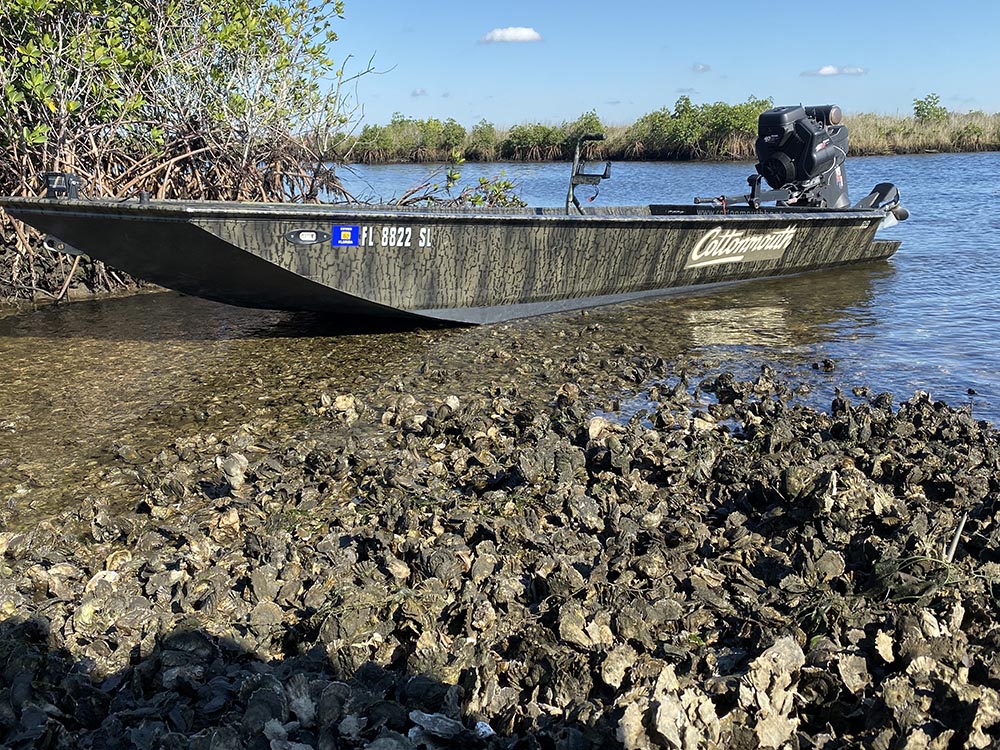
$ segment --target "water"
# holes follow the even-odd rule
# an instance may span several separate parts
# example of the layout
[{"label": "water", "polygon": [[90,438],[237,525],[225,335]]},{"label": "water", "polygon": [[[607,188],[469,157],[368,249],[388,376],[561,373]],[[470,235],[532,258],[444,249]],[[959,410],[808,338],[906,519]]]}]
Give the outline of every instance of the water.
[{"label": "water", "polygon": [[[1000,421],[1000,311],[997,282],[1000,277],[1000,154],[855,158],[847,165],[854,200],[883,179],[897,183],[912,219],[882,234],[903,240],[902,250],[889,262],[786,279],[754,282],[717,291],[471,329],[346,332],[315,316],[241,309],[165,293],[0,313],[0,507],[16,508],[24,519],[95,492],[131,503],[135,485],[108,467],[137,466],[173,442],[201,434],[229,435],[243,428],[260,435],[322,432],[323,422],[307,414],[321,393],[354,393],[373,401],[398,389],[430,396],[465,395],[502,380],[526,395],[548,400],[560,383],[541,382],[532,363],[568,360],[584,345],[595,361],[622,344],[641,346],[671,362],[683,358],[751,374],[764,363],[811,387],[814,404],[825,409],[836,387],[866,386],[904,398],[921,389],[955,405],[970,405],[978,418]],[[620,163],[601,188],[600,203],[689,202],[694,195],[740,191],[751,168],[745,164]],[[532,205],[561,205],[569,168],[563,164],[465,165],[463,182],[505,171]],[[350,190],[386,196],[427,176],[426,166],[361,167],[345,179]],[[638,383],[629,393],[594,386],[592,396],[608,410],[640,408],[650,383]],[[813,367],[826,358],[837,363],[832,374]]]},{"label": "water", "polygon": [[[755,289],[750,284],[730,298],[741,310],[758,303],[781,329],[776,310],[790,316],[789,299],[805,283],[810,313],[793,311],[809,317],[822,333],[822,346],[811,345],[813,355],[836,359],[843,379],[902,394],[924,389],[953,403],[965,403],[973,389],[975,413],[996,421],[1000,414],[1000,358],[996,347],[1000,331],[1000,153],[854,158],[847,164],[852,200],[861,199],[877,182],[890,181],[900,187],[904,205],[911,210],[911,219],[879,236],[902,239],[903,249],[887,264],[861,272],[851,271]],[[749,164],[614,163],[611,180],[603,182],[598,200],[607,205],[677,202],[688,203],[697,195],[740,192],[753,168]],[[520,186],[520,193],[530,205],[563,205],[569,168],[563,164],[465,164],[463,177],[469,181],[504,174]],[[360,167],[342,177],[349,189],[374,197],[391,197],[398,184],[415,184],[434,169],[425,165],[399,165],[383,167]],[[749,347],[763,358],[773,353],[775,331],[766,325],[759,335],[738,336],[721,321],[711,327],[711,338],[729,338],[737,356],[741,347]],[[858,284],[853,300],[839,286]],[[785,344],[793,350],[805,347],[805,339]]]}]

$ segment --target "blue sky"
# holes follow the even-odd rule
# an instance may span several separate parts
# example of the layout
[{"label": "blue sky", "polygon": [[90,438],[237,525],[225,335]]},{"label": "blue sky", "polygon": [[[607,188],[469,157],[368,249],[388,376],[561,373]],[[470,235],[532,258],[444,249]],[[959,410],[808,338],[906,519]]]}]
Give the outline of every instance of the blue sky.
[{"label": "blue sky", "polygon": [[[777,103],[837,103],[848,113],[912,114],[912,100],[935,91],[948,109],[1000,111],[1000,2],[993,0],[934,2],[897,0],[787,3],[720,0],[709,2],[634,1],[617,3],[552,0],[489,2],[438,0],[346,0],[345,18],[337,26],[340,39],[332,51],[337,59],[353,55],[348,69],[363,66],[372,55],[381,74],[365,76],[359,83],[357,99],[364,105],[364,122],[386,123],[396,111],[412,117],[453,117],[467,127],[484,118],[503,128],[521,122],[563,122],[594,108],[606,124],[626,124],[649,111],[672,105],[684,93],[696,103],[770,97]],[[532,41],[490,41],[512,38]]]}]

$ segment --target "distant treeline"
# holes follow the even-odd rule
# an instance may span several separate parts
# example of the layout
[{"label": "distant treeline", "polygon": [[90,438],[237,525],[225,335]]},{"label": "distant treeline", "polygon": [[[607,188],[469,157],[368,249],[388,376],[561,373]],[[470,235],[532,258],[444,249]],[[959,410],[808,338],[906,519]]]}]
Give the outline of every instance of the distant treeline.
[{"label": "distant treeline", "polygon": [[[593,110],[585,113],[575,120],[560,124],[524,123],[502,130],[484,119],[468,130],[455,120],[415,119],[397,113],[387,125],[367,125],[354,137],[346,140],[342,160],[365,163],[385,163],[446,161],[457,151],[469,161],[545,161],[570,159],[579,136],[586,133],[604,133],[606,140],[588,144],[587,157],[593,159],[639,160],[753,160],[758,114],[773,106],[772,100],[751,98],[740,104],[717,103],[694,105],[688,96],[681,96],[672,109],[665,107],[644,115],[630,125],[606,125]],[[934,93],[914,101],[914,115],[910,117],[863,114],[849,116],[844,120],[850,131],[850,151],[855,155],[918,153],[930,151],[953,152],[1000,150],[1000,114],[947,112]]]}]

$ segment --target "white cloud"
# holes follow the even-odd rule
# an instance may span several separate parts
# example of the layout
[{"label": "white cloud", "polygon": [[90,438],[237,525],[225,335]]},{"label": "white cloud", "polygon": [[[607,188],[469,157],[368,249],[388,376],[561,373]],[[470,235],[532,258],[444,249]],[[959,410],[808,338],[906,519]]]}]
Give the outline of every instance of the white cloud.
[{"label": "white cloud", "polygon": [[425,89],[421,88],[416,88],[411,93],[411,97],[423,97],[428,95],[428,93]]},{"label": "white cloud", "polygon": [[495,28],[483,36],[480,40],[481,43],[500,43],[537,42],[542,40],[541,36],[535,29],[528,27],[507,27],[505,28]]},{"label": "white cloud", "polygon": [[711,66],[707,64],[701,63],[696,63],[692,65],[692,71],[696,73],[705,73],[711,71]]},{"label": "white cloud", "polygon": [[848,66],[840,67],[832,65],[825,65],[815,70],[802,72],[801,76],[821,76],[823,77],[845,75],[852,76],[864,75],[868,72],[865,68],[857,66]]}]

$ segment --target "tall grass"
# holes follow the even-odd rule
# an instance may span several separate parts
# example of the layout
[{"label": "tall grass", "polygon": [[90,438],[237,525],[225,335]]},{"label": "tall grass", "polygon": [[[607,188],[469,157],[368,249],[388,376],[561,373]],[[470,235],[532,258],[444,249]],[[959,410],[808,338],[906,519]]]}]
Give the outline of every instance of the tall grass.
[{"label": "tall grass", "polygon": [[[694,105],[683,96],[673,110],[665,108],[648,113],[629,125],[604,125],[593,111],[561,124],[524,122],[503,130],[484,119],[467,131],[452,119],[443,123],[437,119],[418,120],[396,115],[387,126],[367,125],[359,136],[348,141],[348,149],[339,155],[342,159],[371,163],[447,161],[456,150],[472,161],[547,161],[571,159],[577,138],[586,131],[604,133],[606,140],[588,143],[585,154],[588,159],[640,160],[753,160],[758,114],[771,106],[770,100],[751,99],[735,106],[722,103]],[[850,152],[855,155],[901,154],[929,152],[963,152],[1000,150],[1000,114],[972,113],[947,113],[935,120],[862,113],[846,117],[845,122],[850,132]]]},{"label": "tall grass", "polygon": [[964,113],[950,113],[938,120],[920,120],[914,117],[896,117],[873,114],[860,114],[847,118],[846,123],[849,127],[851,153],[858,155],[897,154],[932,152],[968,152],[1000,150],[1000,114],[987,114],[982,112]]}]

